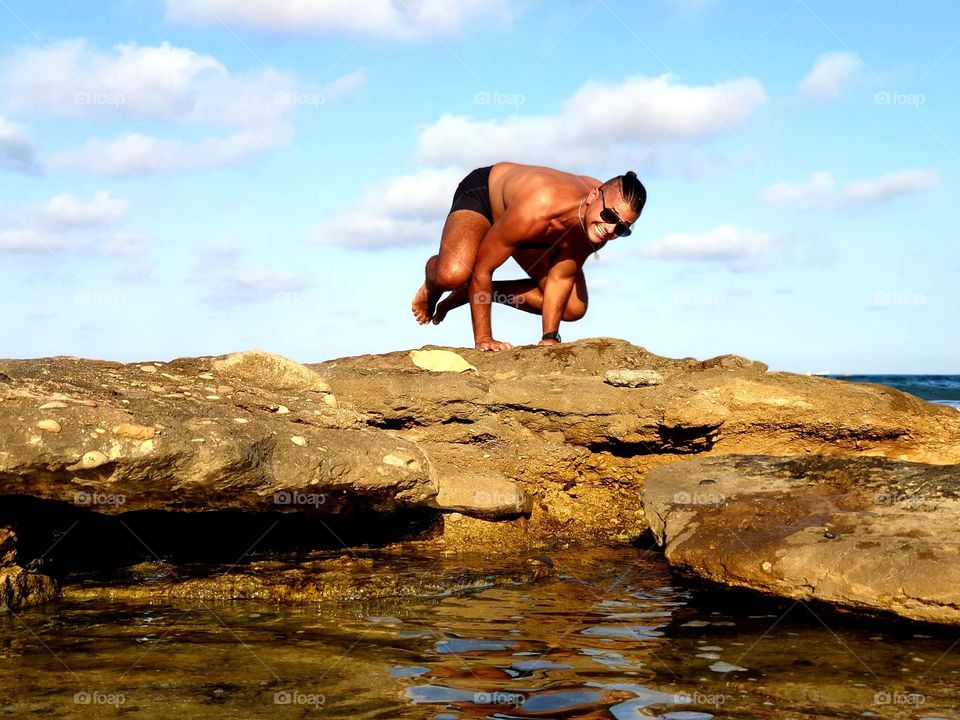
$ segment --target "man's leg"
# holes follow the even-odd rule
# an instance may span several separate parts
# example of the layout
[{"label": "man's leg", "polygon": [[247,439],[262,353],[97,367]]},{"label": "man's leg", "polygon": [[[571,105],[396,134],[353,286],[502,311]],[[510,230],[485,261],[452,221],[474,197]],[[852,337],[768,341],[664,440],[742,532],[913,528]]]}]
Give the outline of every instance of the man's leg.
[{"label": "man's leg", "polygon": [[448,215],[443,230],[439,253],[428,260],[425,269],[425,281],[414,297],[411,307],[413,313],[420,324],[424,324],[432,320],[438,302],[444,291],[457,289],[469,281],[480,244],[491,225],[485,216],[471,210],[455,210]]},{"label": "man's leg", "polygon": [[[513,307],[534,314],[542,314],[543,291],[539,283],[531,278],[527,279],[498,281],[493,282],[493,301]],[[562,318],[565,321],[574,321],[584,317],[587,307],[587,291],[584,274],[581,269],[577,276],[574,288]],[[468,303],[468,285],[465,284],[438,303],[433,320],[434,324],[439,324],[449,311]]]}]

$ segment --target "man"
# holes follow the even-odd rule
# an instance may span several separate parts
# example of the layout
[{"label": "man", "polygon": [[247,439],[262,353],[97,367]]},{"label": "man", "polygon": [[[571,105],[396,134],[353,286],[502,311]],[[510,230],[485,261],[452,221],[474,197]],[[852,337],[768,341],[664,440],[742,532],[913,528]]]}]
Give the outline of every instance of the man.
[{"label": "man", "polygon": [[[499,302],[542,316],[542,345],[558,344],[560,320],[573,321],[583,318],[588,306],[587,288],[582,268],[588,256],[614,238],[629,235],[646,202],[646,190],[633,171],[602,183],[595,178],[567,173],[550,168],[503,162],[471,172],[459,185],[442,233],[439,253],[428,260],[425,271],[426,279],[412,301],[412,312],[420,324],[441,322],[451,309],[470,303],[476,349],[488,351],[511,349],[511,344],[493,339],[491,327],[491,302]],[[528,279],[494,282],[491,274],[511,256],[530,275]],[[439,301],[445,291],[452,291],[448,297]]]}]

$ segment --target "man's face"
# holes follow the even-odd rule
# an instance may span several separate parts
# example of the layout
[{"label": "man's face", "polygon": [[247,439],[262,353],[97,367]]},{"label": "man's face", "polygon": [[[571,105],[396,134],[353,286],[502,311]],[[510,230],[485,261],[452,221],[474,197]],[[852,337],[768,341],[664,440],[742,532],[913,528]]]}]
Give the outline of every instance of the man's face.
[{"label": "man's face", "polygon": [[624,200],[618,188],[607,186],[601,186],[594,201],[588,205],[585,215],[585,221],[588,239],[594,243],[604,242],[630,233],[629,227],[637,220],[638,216]]}]

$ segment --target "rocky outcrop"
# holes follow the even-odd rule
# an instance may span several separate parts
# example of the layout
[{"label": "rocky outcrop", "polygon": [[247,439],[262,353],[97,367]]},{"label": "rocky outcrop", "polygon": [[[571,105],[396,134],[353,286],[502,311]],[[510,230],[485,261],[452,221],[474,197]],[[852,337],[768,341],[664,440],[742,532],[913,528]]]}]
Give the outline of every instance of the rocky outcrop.
[{"label": "rocky outcrop", "polygon": [[440,540],[446,548],[509,552],[579,544],[615,544],[635,541],[650,530],[642,503],[645,477],[650,469],[695,455],[732,454],[874,456],[936,464],[960,463],[960,413],[887,388],[768,371],[766,366],[731,354],[704,361],[662,358],[621,340],[599,338],[549,347],[525,347],[498,353],[438,348],[345,358],[307,366],[264,352],[127,364],[62,357],[33,360],[0,360],[0,495],[28,496],[121,518],[134,511],[189,513],[208,511],[308,513],[321,518],[356,513],[391,513],[419,508],[440,518]]},{"label": "rocky outcrop", "polygon": [[411,441],[367,427],[355,412],[339,409],[324,380],[308,368],[283,358],[256,351],[222,358],[181,359],[172,362],[129,365],[64,358],[0,363],[5,380],[0,389],[0,494],[18,494],[73,503],[100,512],[113,513],[147,509],[185,511],[213,510],[342,512],[362,508],[389,510],[428,503],[439,491],[436,474],[426,454]]},{"label": "rocky outcrop", "polygon": [[874,458],[728,456],[695,459],[656,468],[647,475],[644,501],[647,517],[672,566],[683,572],[724,585],[742,587],[784,597],[820,601],[868,612],[890,612],[911,619],[960,625],[960,465],[936,466]]},{"label": "rocky outcrop", "polygon": [[50,577],[24,568],[17,564],[17,539],[15,533],[9,528],[0,526],[0,613],[11,610],[15,611],[30,605],[40,604],[54,598],[58,589],[55,583]]},{"label": "rocky outcrop", "polygon": [[764,364],[729,355],[704,361],[664,358],[620,340],[600,338],[550,347],[525,347],[499,353],[459,350],[465,372],[429,372],[417,366],[406,352],[344,358],[310,366],[326,379],[344,405],[355,409],[369,426],[389,429],[423,449],[437,468],[440,482],[469,472],[516,481],[531,501],[531,517],[495,525],[469,519],[447,523],[447,534],[454,546],[524,547],[531,544],[630,542],[649,529],[640,504],[647,470],[697,454],[729,453],[871,455],[931,463],[960,463],[960,413],[885,387],[768,371]]}]

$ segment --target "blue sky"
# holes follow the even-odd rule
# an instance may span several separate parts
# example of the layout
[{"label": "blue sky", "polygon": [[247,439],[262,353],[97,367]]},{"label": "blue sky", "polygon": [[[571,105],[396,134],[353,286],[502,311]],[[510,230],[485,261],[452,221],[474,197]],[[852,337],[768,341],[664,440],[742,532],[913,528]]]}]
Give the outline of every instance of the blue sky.
[{"label": "blue sky", "polygon": [[[617,335],[665,356],[705,358],[730,351],[798,372],[960,372],[959,231],[948,199],[956,196],[960,150],[957,86],[960,64],[960,4],[948,2],[862,2],[683,0],[548,2],[544,0],[315,0],[123,0],[58,3],[58,11],[28,0],[0,0],[0,298],[5,308],[0,358],[64,354],[129,361],[224,353],[255,346],[305,361],[437,344],[472,346],[469,313],[457,310],[440,326],[418,327],[408,310],[458,180],[472,168],[501,160],[542,164],[606,178],[634,168],[648,187],[649,202],[632,236],[612,243],[585,266],[592,302],[586,318],[560,327],[565,339]],[[500,307],[494,309],[494,335],[516,345],[539,339],[539,319]],[[507,264],[495,277],[512,278],[520,269]]]}]

